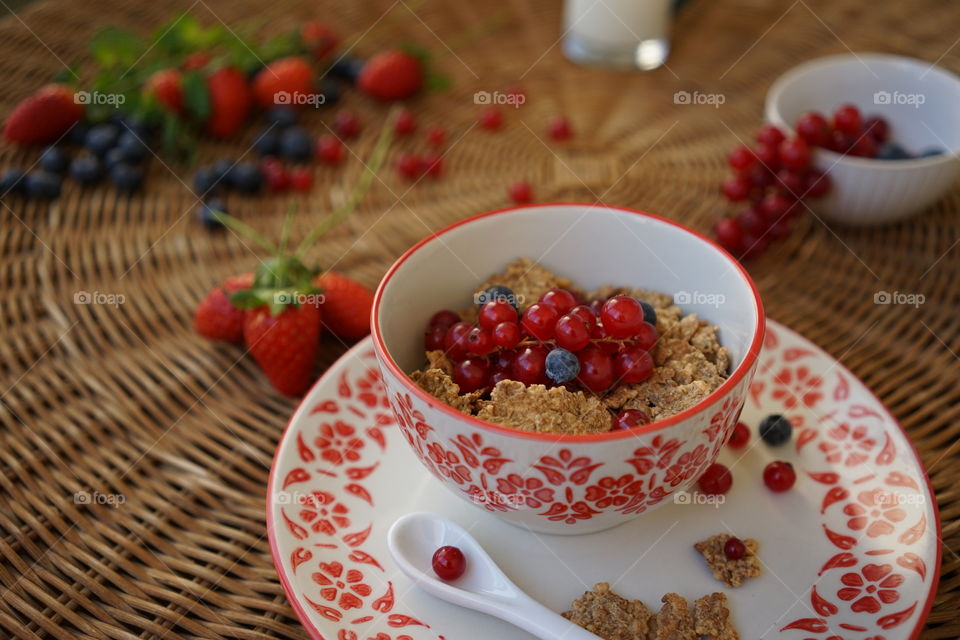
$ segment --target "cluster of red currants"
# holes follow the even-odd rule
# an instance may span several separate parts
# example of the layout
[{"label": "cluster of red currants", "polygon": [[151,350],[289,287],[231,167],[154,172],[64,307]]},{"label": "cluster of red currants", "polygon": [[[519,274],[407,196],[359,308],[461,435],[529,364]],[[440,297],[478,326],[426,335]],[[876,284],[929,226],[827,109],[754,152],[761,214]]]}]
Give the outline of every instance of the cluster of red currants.
[{"label": "cluster of red currants", "polygon": [[797,134],[812,146],[831,150],[837,153],[875,159],[890,136],[890,127],[888,122],[880,116],[863,117],[859,109],[855,105],[845,104],[835,110],[831,122],[819,112],[809,112],[800,117],[796,124]]},{"label": "cluster of red currants", "polygon": [[657,341],[656,314],[650,305],[628,296],[617,296],[588,303],[577,294],[565,289],[550,289],[520,314],[513,292],[505,287],[494,286],[480,294],[481,303],[476,324],[461,321],[459,314],[449,310],[438,311],[430,320],[425,335],[426,351],[441,350],[454,362],[453,378],[463,393],[492,388],[501,380],[514,380],[527,384],[562,385],[570,383],[595,393],[602,393],[621,383],[630,384],[644,381],[652,374],[654,363],[650,351]]},{"label": "cluster of red currants", "polygon": [[728,156],[728,164],[734,173],[722,183],[722,192],[731,202],[749,202],[748,208],[738,215],[721,219],[714,227],[714,234],[721,245],[741,259],[755,257],[764,251],[771,241],[785,238],[789,233],[792,222],[803,210],[802,199],[822,197],[830,190],[830,178],[811,167],[812,151],[809,141],[802,135],[789,138],[778,128],[772,125],[765,125],[759,130],[754,147],[740,146],[732,150]]}]

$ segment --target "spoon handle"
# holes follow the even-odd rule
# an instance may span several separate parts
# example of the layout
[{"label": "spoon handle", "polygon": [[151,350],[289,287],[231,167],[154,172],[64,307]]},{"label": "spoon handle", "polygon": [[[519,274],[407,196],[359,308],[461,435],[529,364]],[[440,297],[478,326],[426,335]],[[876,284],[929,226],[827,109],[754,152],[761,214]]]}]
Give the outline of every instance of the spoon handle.
[{"label": "spoon handle", "polygon": [[524,594],[513,603],[500,609],[498,615],[502,619],[515,625],[543,640],[600,640],[598,636],[569,621],[565,618]]}]

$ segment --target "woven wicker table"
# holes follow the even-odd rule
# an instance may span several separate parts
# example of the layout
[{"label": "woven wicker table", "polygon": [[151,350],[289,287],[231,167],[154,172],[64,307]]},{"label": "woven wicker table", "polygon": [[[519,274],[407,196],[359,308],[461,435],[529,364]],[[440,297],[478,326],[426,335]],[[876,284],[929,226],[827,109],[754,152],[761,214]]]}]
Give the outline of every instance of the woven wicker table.
[{"label": "woven wicker table", "polygon": [[[273,451],[295,402],[275,395],[242,350],[211,345],[191,332],[192,306],[211,285],[256,263],[250,248],[236,236],[203,234],[190,215],[196,199],[173,172],[154,160],[144,194],[127,199],[106,188],[83,192],[72,184],[54,204],[18,203],[2,210],[0,385],[0,559],[0,636],[22,638],[305,638],[274,575],[264,527],[264,494]],[[314,257],[373,286],[398,254],[427,233],[462,217],[504,205],[506,184],[521,176],[533,183],[538,200],[600,201],[653,211],[705,231],[725,208],[716,188],[725,172],[724,153],[758,126],[765,89],[778,74],[803,59],[831,53],[880,50],[922,57],[960,72],[952,6],[936,0],[890,3],[826,0],[773,3],[754,0],[693,1],[680,13],[669,67],[647,74],[626,75],[577,69],[563,59],[558,48],[559,2],[428,2],[412,10],[400,3],[221,2],[48,0],[0,21],[1,111],[85,53],[87,39],[105,20],[147,31],[188,7],[204,22],[259,20],[265,33],[289,28],[303,18],[321,16],[350,33],[368,32],[356,50],[368,54],[386,43],[417,41],[433,51],[436,64],[455,78],[455,88],[416,100],[420,122],[448,126],[451,142],[443,179],[410,186],[389,170],[356,214],[322,241]],[[750,266],[770,314],[830,351],[867,383],[902,421],[930,472],[943,519],[944,554],[940,586],[924,638],[960,637],[960,525],[960,466],[955,466],[960,423],[958,288],[959,190],[910,223],[873,231],[832,229],[806,218],[790,239]],[[492,135],[475,129],[474,90],[501,90],[516,83],[527,89],[528,105],[508,115],[505,131]],[[298,219],[301,232],[341,201],[362,168],[355,158],[340,170],[318,169],[318,183]],[[233,212],[260,229],[276,229],[286,204],[280,195],[228,201]],[[370,124],[353,151],[368,154],[382,110],[351,94],[344,100]],[[560,112],[570,118],[579,134],[560,150],[544,142],[546,120]],[[923,293],[927,302],[918,308],[874,305],[877,290]],[[680,90],[725,93],[723,107],[674,105],[673,93]],[[77,490],[124,496],[121,505],[76,504]],[[204,144],[202,159],[245,152],[248,135],[231,145]],[[118,306],[73,303],[80,291],[123,295]],[[2,166],[32,162],[33,156],[3,147]],[[328,340],[323,360],[331,363],[345,348]],[[319,112],[308,123],[317,132],[330,113]],[[497,28],[475,30],[494,19]]]}]

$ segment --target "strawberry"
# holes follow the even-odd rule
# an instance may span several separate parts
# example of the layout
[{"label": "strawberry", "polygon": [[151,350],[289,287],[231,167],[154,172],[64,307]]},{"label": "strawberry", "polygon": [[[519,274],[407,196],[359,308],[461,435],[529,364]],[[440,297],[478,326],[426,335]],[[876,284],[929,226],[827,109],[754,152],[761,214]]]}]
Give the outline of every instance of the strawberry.
[{"label": "strawberry", "polygon": [[318,21],[312,20],[304,23],[300,29],[300,35],[302,43],[316,60],[321,60],[334,50],[339,43],[339,37],[329,26]]},{"label": "strawberry", "polygon": [[187,56],[182,62],[181,67],[184,71],[198,70],[203,68],[211,61],[212,57],[210,53],[205,51],[197,51]]},{"label": "strawberry", "polygon": [[400,50],[387,50],[372,57],[364,66],[358,78],[357,87],[370,96],[383,101],[400,100],[411,96],[421,89],[424,81],[424,73],[420,61],[412,55]]},{"label": "strawberry", "polygon": [[253,273],[245,273],[229,277],[222,285],[213,288],[200,303],[195,312],[194,321],[195,331],[208,339],[239,343],[243,340],[243,320],[245,312],[231,304],[229,296],[237,291],[249,289],[253,282]]},{"label": "strawberry", "polygon": [[305,103],[304,97],[315,93],[313,86],[314,70],[305,58],[297,56],[290,56],[273,62],[259,71],[253,80],[253,92],[258,104],[263,108],[269,108],[277,104],[281,104],[302,107]]},{"label": "strawberry", "polygon": [[341,274],[329,271],[313,279],[313,284],[322,290],[324,300],[320,306],[323,313],[323,324],[335,335],[345,341],[356,341],[370,333],[370,319],[373,302],[373,293],[363,285]]},{"label": "strawberry", "polygon": [[276,390],[286,395],[295,396],[305,391],[313,379],[312,373],[319,342],[321,312],[316,306],[308,304],[297,306],[287,306],[278,315],[273,315],[269,306],[261,306],[247,312],[243,326],[243,337],[248,349]]},{"label": "strawberry", "polygon": [[53,142],[63,135],[84,116],[84,107],[76,102],[74,89],[64,85],[52,84],[43,87],[16,105],[6,121],[4,128],[4,136],[8,141],[24,144],[43,144]]},{"label": "strawberry", "polygon": [[163,69],[152,74],[145,83],[143,89],[144,95],[152,96],[166,109],[174,113],[181,113],[183,109],[183,101],[182,78],[180,71],[173,69]]},{"label": "strawberry", "polygon": [[209,93],[211,113],[207,123],[207,128],[210,134],[218,138],[228,138],[234,135],[244,123],[250,111],[252,99],[250,90],[245,75],[233,67],[224,67],[211,74],[207,79],[207,88]]}]

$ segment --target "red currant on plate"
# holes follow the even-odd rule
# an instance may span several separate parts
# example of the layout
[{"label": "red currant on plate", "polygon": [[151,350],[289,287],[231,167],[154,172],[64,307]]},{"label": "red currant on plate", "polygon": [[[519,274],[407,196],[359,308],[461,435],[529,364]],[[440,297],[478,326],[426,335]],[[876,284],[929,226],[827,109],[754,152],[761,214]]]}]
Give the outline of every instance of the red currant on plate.
[{"label": "red currant on plate", "polygon": [[703,493],[711,495],[721,495],[727,493],[731,487],[733,481],[732,474],[726,466],[718,463],[714,463],[708,467],[701,476],[698,482],[699,488]]},{"label": "red currant on plate", "polygon": [[432,560],[432,567],[437,576],[446,581],[452,581],[461,577],[464,573],[466,569],[466,559],[463,553],[459,548],[452,546],[442,546],[434,554]]},{"label": "red currant on plate", "polygon": [[734,561],[742,558],[746,553],[746,548],[744,543],[738,538],[730,536],[724,544],[723,551],[726,558]]},{"label": "red currant on plate", "polygon": [[519,181],[508,186],[508,195],[511,201],[517,204],[525,204],[530,203],[533,199],[533,193],[531,185],[525,181]]},{"label": "red currant on plate", "polygon": [[641,410],[633,409],[629,409],[619,412],[615,417],[612,424],[612,430],[627,430],[649,424],[650,420],[647,414]]},{"label": "red currant on plate", "polygon": [[783,461],[775,461],[768,464],[763,471],[763,479],[765,484],[771,491],[778,492],[784,492],[792,488],[796,481],[796,473],[791,463]]},{"label": "red currant on plate", "polygon": [[727,443],[731,448],[738,449],[744,447],[749,440],[750,436],[749,428],[742,422],[738,422],[735,426],[729,438]]}]

